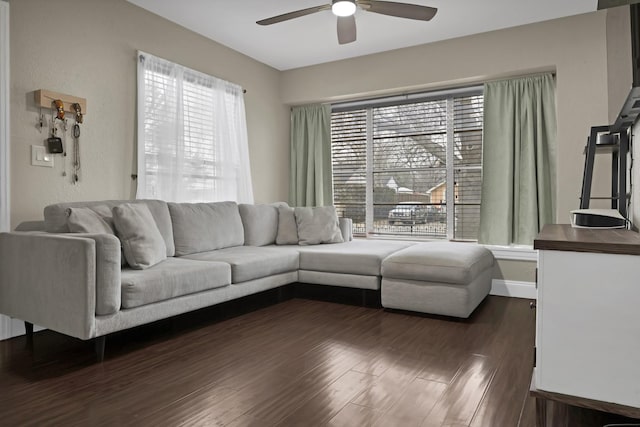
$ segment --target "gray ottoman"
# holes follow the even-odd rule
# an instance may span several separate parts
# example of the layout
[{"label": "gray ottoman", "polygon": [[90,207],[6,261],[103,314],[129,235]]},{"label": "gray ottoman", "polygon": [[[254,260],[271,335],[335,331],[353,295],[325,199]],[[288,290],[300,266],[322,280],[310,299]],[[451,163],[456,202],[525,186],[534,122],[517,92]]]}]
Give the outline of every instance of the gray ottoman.
[{"label": "gray ottoman", "polygon": [[469,317],[473,311],[490,292],[493,273],[494,258],[490,250],[476,244],[453,242],[430,242],[415,245],[391,254],[382,261],[382,271],[381,298],[383,307],[465,318]]}]

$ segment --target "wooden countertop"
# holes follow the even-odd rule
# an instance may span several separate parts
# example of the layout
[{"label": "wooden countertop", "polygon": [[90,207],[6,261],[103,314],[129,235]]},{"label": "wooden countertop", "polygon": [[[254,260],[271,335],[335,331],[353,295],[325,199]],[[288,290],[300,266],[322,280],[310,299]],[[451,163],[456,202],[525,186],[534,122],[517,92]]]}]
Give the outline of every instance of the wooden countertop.
[{"label": "wooden countertop", "polygon": [[567,224],[549,224],[544,226],[542,230],[534,241],[534,249],[545,250],[569,251],[599,253],[640,255],[640,234],[634,231],[623,229],[597,229],[573,228]]}]

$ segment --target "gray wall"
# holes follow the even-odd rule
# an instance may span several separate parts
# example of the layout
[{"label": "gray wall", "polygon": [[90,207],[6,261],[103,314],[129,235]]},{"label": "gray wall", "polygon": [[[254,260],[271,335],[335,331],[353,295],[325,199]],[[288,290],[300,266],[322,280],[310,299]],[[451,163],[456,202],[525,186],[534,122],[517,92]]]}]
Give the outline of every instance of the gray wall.
[{"label": "gray wall", "polygon": [[498,260],[494,272],[494,279],[498,279],[523,282],[534,282],[536,273],[537,262],[506,260]]},{"label": "gray wall", "polygon": [[608,123],[614,123],[626,98],[632,86],[632,69],[630,19],[629,6],[623,6],[621,7],[611,8],[607,10],[606,28],[607,40],[607,60],[609,107]]},{"label": "gray wall", "polygon": [[[608,9],[607,18],[607,51],[609,102],[609,123],[613,123],[617,117],[632,85],[631,35],[630,30],[629,6]],[[640,224],[640,189],[637,184],[640,180],[640,168],[636,167],[630,173],[631,184],[637,183],[631,186],[631,208],[629,212],[629,216],[636,230]],[[628,160],[630,162],[631,158],[639,159],[640,153],[640,144],[632,139],[632,154]],[[636,122],[632,129],[632,135],[640,136],[640,122]],[[609,156],[601,156],[605,158],[601,162],[609,161]]]},{"label": "gray wall", "polygon": [[[243,86],[248,91],[245,97],[254,192],[259,203],[286,199],[288,183],[289,108],[280,101],[279,79],[281,73],[274,69],[122,0],[11,0],[11,109],[12,227],[24,220],[41,218],[43,206],[60,201],[131,198],[135,196],[135,184],[129,176],[135,172],[136,100],[136,50],[142,50]],[[82,182],[74,186],[61,176],[61,157],[55,159],[58,163],[54,169],[30,166],[30,145],[42,144],[47,134],[36,129],[38,110],[34,105],[32,91],[46,89],[87,98],[87,112],[82,129]]]}]

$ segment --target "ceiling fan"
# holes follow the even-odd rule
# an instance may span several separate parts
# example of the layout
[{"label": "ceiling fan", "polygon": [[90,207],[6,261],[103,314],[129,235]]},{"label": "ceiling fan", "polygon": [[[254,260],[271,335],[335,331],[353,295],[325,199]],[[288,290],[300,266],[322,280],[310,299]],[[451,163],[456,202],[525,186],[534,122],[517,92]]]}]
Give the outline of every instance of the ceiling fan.
[{"label": "ceiling fan", "polygon": [[331,10],[337,17],[337,32],[339,44],[346,44],[356,41],[356,27],[354,15],[358,6],[365,11],[392,16],[417,20],[428,21],[434,17],[437,11],[437,8],[411,4],[386,1],[372,0],[332,0],[332,4],[321,5],[291,12],[257,21],[258,25],[269,25],[300,17],[322,11]]}]

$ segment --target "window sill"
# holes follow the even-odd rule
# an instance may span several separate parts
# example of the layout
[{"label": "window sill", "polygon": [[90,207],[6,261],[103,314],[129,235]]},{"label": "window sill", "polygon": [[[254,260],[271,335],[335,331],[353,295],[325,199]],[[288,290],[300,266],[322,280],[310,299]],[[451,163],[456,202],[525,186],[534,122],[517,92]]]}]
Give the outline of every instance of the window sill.
[{"label": "window sill", "polygon": [[531,246],[518,245],[506,246],[484,245],[484,247],[492,251],[495,258],[501,260],[511,260],[522,261],[537,262],[538,258],[538,251]]},{"label": "window sill", "polygon": [[[538,251],[531,246],[521,245],[502,246],[492,245],[482,245],[491,251],[496,259],[501,260],[523,261],[532,262],[537,262],[538,258]],[[432,241],[444,241],[439,239],[430,239],[410,238],[391,236],[377,235],[373,235],[368,237],[362,236],[354,236],[354,238],[359,239],[390,240],[396,240],[422,243]],[[472,244],[475,242],[468,242]]]}]

